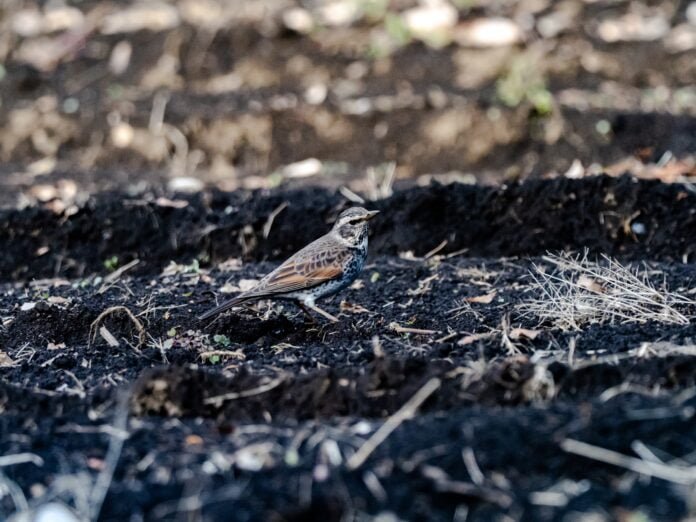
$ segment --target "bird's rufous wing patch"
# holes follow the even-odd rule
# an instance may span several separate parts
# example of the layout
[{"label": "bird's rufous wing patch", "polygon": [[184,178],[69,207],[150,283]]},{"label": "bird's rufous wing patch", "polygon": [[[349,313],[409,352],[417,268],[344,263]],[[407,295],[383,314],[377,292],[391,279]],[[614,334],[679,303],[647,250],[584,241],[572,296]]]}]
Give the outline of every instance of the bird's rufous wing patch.
[{"label": "bird's rufous wing patch", "polygon": [[267,277],[267,279],[261,282],[254,293],[263,294],[280,294],[310,288],[340,277],[342,272],[342,264],[338,263],[332,263],[326,264],[303,260],[301,261],[298,260],[282,265]]}]

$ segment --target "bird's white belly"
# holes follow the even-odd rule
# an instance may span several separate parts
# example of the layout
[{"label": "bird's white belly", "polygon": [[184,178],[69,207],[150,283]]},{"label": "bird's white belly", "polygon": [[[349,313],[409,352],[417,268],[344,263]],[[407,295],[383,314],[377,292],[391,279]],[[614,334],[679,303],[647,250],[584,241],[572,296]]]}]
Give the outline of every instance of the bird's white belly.
[{"label": "bird's white belly", "polygon": [[312,301],[337,292],[345,286],[345,282],[341,280],[336,280],[327,282],[319,286],[287,294],[285,297],[292,299],[297,299],[303,301],[308,299],[308,300]]}]

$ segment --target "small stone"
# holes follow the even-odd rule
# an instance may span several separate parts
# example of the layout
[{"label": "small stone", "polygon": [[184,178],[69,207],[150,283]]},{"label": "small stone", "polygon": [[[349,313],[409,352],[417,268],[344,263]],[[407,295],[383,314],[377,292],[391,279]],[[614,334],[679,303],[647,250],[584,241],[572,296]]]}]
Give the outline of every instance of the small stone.
[{"label": "small stone", "polygon": [[173,178],[169,181],[167,187],[169,191],[183,193],[193,193],[200,192],[204,187],[204,183],[200,179],[189,176],[181,176]]},{"label": "small stone", "polygon": [[301,178],[308,177],[319,174],[322,168],[322,164],[321,161],[315,158],[307,158],[307,159],[287,165],[281,170],[284,177],[291,178]]},{"label": "small stone", "polygon": [[522,31],[514,21],[506,18],[496,17],[490,18],[480,18],[464,24],[455,32],[454,39],[458,44],[463,46],[483,48],[488,47],[500,47],[513,45],[522,41],[523,37]]},{"label": "small stone", "polygon": [[328,90],[325,84],[318,83],[312,85],[305,91],[304,98],[307,103],[314,105],[318,105],[322,103],[326,98]]},{"label": "small stone", "polygon": [[631,224],[631,229],[634,234],[638,235],[642,235],[646,233],[646,226],[642,223],[639,222],[635,222]]},{"label": "small stone", "polygon": [[298,7],[289,9],[283,13],[282,18],[284,25],[289,29],[296,32],[305,34],[310,32],[314,26],[314,21],[311,14],[305,9]]},{"label": "small stone", "polygon": [[131,145],[134,137],[134,130],[132,126],[125,122],[121,122],[114,126],[111,130],[111,139],[114,145],[118,148],[125,148]]}]

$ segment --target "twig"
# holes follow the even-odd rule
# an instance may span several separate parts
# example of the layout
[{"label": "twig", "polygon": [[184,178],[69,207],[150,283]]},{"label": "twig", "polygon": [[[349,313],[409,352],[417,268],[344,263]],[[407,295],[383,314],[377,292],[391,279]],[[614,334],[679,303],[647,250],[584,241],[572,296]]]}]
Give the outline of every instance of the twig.
[{"label": "twig", "polygon": [[90,514],[89,519],[94,521],[98,520],[103,503],[119,461],[125,439],[130,435],[127,430],[129,411],[128,403],[131,393],[123,393],[119,400],[114,425],[114,431],[109,433],[110,439],[107,453],[104,460],[105,464],[103,468],[98,475],[89,495],[89,500]]},{"label": "twig", "polygon": [[503,315],[501,323],[501,341],[502,345],[507,351],[509,355],[518,355],[522,353],[520,349],[510,340],[508,333],[510,330],[510,326],[509,315],[507,313]]},{"label": "twig", "polygon": [[232,392],[204,399],[203,403],[207,405],[212,404],[218,407],[225,401],[238,399],[265,393],[275,388],[285,381],[285,375],[280,375],[280,376],[263,385],[239,392]]},{"label": "twig", "polygon": [[94,341],[99,330],[98,327],[101,321],[110,315],[121,312],[126,314],[126,315],[134,324],[138,333],[138,344],[135,348],[135,351],[140,354],[139,348],[145,343],[145,330],[142,324],[126,306],[114,306],[106,309],[93,321],[90,327],[88,345],[90,346]]},{"label": "twig", "polygon": [[96,294],[102,294],[112,287],[115,282],[126,272],[139,264],[139,259],[135,259],[120,267],[110,274],[104,277],[103,283],[98,290]]},{"label": "twig", "polygon": [[385,175],[380,185],[380,194],[383,199],[391,196],[393,192],[392,187],[395,176],[396,170],[396,163],[394,162],[387,163]]},{"label": "twig", "polygon": [[372,471],[368,470],[363,475],[363,481],[365,485],[374,497],[380,504],[384,504],[388,499],[387,493],[379,481],[376,475]]},{"label": "twig", "polygon": [[365,199],[351,190],[345,186],[340,186],[339,191],[345,198],[354,203],[361,204],[365,204]]},{"label": "twig", "polygon": [[440,333],[440,331],[434,330],[413,328],[409,327],[404,327],[394,322],[389,324],[389,328],[397,334],[408,333],[420,335],[432,335]]},{"label": "twig", "polygon": [[280,204],[277,208],[272,211],[268,217],[263,227],[263,238],[267,239],[269,235],[275,219],[284,209],[288,207],[288,203],[289,202],[285,201]]},{"label": "twig", "polygon": [[442,250],[444,248],[445,248],[448,243],[448,239],[445,239],[435,247],[424,255],[424,259],[428,259],[432,257]]},{"label": "twig", "polygon": [[462,451],[462,458],[468,473],[473,483],[479,486],[483,484],[485,478],[476,460],[476,458],[472,448],[470,447],[465,447]]},{"label": "twig", "polygon": [[442,343],[451,339],[459,335],[459,332],[455,331],[454,331],[450,333],[433,341],[433,343],[437,344],[438,343]]},{"label": "twig", "polygon": [[17,483],[14,482],[1,471],[0,472],[0,489],[1,487],[4,493],[8,493],[14,505],[15,512],[20,513],[24,513],[28,511],[29,507],[27,500],[22,490]]},{"label": "twig", "polygon": [[156,135],[160,135],[163,129],[166,107],[170,99],[170,95],[162,91],[158,91],[153,98],[148,127],[150,132]]},{"label": "twig", "polygon": [[447,473],[442,469],[438,467],[430,465],[423,465],[421,468],[421,474],[426,478],[432,481],[434,486],[437,491],[466,496],[476,497],[506,509],[512,502],[512,498],[510,494],[497,488],[491,488],[461,481],[451,479]]},{"label": "twig", "polygon": [[465,253],[470,249],[468,248],[463,248],[456,251],[449,253],[445,255],[445,259],[451,259],[451,258],[459,256]]},{"label": "twig", "polygon": [[391,433],[403,423],[407,419],[413,416],[422,403],[440,387],[442,381],[438,378],[432,378],[423,385],[398,411],[388,418],[380,427],[350,458],[347,462],[347,469],[354,470],[361,466],[379,445],[383,443]]},{"label": "twig", "polygon": [[35,454],[26,452],[24,453],[20,453],[9,455],[0,456],[0,468],[13,465],[27,463],[32,463],[40,467],[44,465],[44,460],[39,456]]},{"label": "twig", "polygon": [[149,307],[134,316],[139,317],[150,314],[153,312],[160,310],[166,310],[168,311],[189,306],[188,304],[183,304],[179,305],[168,305]]},{"label": "twig", "polygon": [[561,447],[564,451],[602,462],[610,464],[642,474],[679,484],[692,485],[696,483],[696,466],[685,468],[677,467],[657,462],[643,460],[573,439],[566,439],[561,442]]},{"label": "twig", "polygon": [[655,453],[642,442],[636,439],[631,445],[631,447],[635,453],[639,455],[639,457],[645,461],[662,464],[664,463]]},{"label": "twig", "polygon": [[83,383],[80,381],[74,373],[66,369],[61,370],[72,379],[77,384],[77,388],[73,390],[80,398],[84,398],[86,395]]},{"label": "twig", "polygon": [[112,347],[117,347],[120,345],[117,339],[113,335],[106,327],[102,325],[99,329],[99,333],[101,337],[105,340],[108,345]]}]

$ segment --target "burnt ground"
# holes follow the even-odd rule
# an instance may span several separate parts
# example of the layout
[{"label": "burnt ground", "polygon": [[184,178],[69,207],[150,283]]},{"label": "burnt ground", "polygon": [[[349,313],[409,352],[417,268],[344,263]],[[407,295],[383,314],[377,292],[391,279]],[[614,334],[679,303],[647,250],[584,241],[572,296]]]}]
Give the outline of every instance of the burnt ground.
[{"label": "burnt ground", "polygon": [[[116,465],[99,520],[176,520],[196,516],[209,520],[290,520],[363,518],[379,514],[413,520],[488,520],[505,515],[522,520],[574,520],[591,512],[602,520],[641,516],[654,520],[676,520],[693,512],[693,480],[682,467],[693,464],[696,372],[694,321],[664,323],[660,312],[638,322],[592,320],[575,331],[525,313],[519,306],[541,296],[531,274],[555,269],[547,251],[588,249],[590,257],[606,252],[645,275],[664,296],[669,290],[685,299],[673,305],[687,318],[696,315],[694,248],[695,195],[689,185],[601,177],[578,180],[537,181],[495,188],[454,185],[407,189],[373,205],[383,211],[372,232],[371,257],[357,284],[324,304],[341,318],[340,324],[309,323],[291,304],[262,303],[199,325],[194,316],[269,270],[291,250],[326,230],[327,223],[345,204],[338,195],[318,189],[245,193],[212,192],[189,198],[168,194],[167,204],[153,196],[99,195],[70,216],[35,208],[4,210],[0,345],[6,357],[0,369],[1,454],[33,454],[32,461],[3,466],[2,471],[34,504],[57,498],[85,511],[99,504],[92,489]],[[351,457],[379,427],[424,389],[431,394],[357,467]],[[650,458],[665,462],[660,469],[641,474],[588,457],[574,440],[616,452],[649,467]],[[270,214],[285,201],[287,205],[263,235]],[[3,498],[3,517],[13,510],[8,496]]]},{"label": "burnt ground", "polygon": [[[696,22],[693,2],[643,0],[483,2],[353,1],[248,0],[224,1],[49,2],[10,0],[0,13],[0,521],[58,500],[87,520],[527,520],[678,520],[696,517],[695,439],[696,137]],[[309,324],[293,305],[263,302],[200,325],[193,318],[267,272],[288,255],[325,232],[350,197],[382,212],[372,227],[369,263],[356,285],[323,304],[342,319],[339,324]],[[436,9],[416,18],[443,21],[438,5],[455,11],[443,27],[419,35],[407,26],[413,8],[427,4]],[[605,254],[639,275],[617,286],[596,276],[611,265]]]}]

